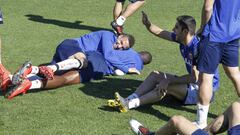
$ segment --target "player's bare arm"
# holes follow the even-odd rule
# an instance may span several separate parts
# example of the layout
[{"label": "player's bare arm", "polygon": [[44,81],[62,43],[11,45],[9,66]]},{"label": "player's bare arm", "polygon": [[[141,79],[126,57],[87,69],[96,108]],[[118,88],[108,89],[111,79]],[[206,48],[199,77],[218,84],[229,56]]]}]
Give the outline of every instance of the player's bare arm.
[{"label": "player's bare arm", "polygon": [[211,17],[213,8],[214,0],[204,0],[204,4],[202,8],[201,24],[200,31],[202,30],[205,24],[207,24]]},{"label": "player's bare arm", "polygon": [[171,41],[173,41],[171,36],[171,32],[164,30],[152,23],[150,21],[148,18],[148,17],[146,13],[142,11],[142,23],[144,24],[148,31],[157,36],[164,39]]}]

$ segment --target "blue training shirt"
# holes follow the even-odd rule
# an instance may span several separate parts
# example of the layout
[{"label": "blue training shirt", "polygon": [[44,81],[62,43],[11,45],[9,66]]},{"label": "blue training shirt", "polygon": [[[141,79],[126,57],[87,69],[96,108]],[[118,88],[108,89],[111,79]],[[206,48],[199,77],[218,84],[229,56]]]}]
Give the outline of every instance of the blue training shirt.
[{"label": "blue training shirt", "polygon": [[206,24],[204,29],[203,32],[203,36],[209,36],[209,40],[211,41],[218,42],[227,42],[240,38],[240,0],[215,0],[213,7],[213,12],[211,18],[207,24]]},{"label": "blue training shirt", "polygon": [[[139,71],[141,71],[143,68],[143,62],[139,53],[134,50],[134,49],[131,48],[127,50],[114,50],[113,52],[116,57],[118,57],[121,62],[129,68],[135,68]],[[115,69],[116,69],[116,67],[112,65],[111,68],[110,74],[113,74]],[[107,63],[109,62],[107,61],[106,61]],[[107,64],[110,65],[112,64]],[[125,73],[127,73],[126,71]]]},{"label": "blue training shirt", "polygon": [[[187,72],[190,74],[192,73],[192,70],[193,66],[197,64],[197,58],[198,52],[199,38],[198,40],[197,36],[194,36],[191,42],[187,45],[183,45],[183,44],[176,41],[176,34],[174,33],[172,33],[172,40],[180,44],[179,45],[180,52],[184,60]],[[219,85],[219,81],[220,77],[219,79],[218,68],[215,72],[213,80],[213,89],[214,91],[218,89]]]},{"label": "blue training shirt", "polygon": [[[120,58],[116,56],[114,50],[113,46],[117,39],[116,35],[112,32],[103,30],[100,31],[92,32],[88,34],[82,36],[78,38],[74,38],[74,40],[78,41],[79,45],[79,46],[83,52],[92,51],[97,51],[101,53],[104,57],[106,60],[109,67],[111,67],[112,66],[117,68],[126,73],[128,72],[128,66],[120,60]],[[124,51],[126,51],[125,49]]]}]

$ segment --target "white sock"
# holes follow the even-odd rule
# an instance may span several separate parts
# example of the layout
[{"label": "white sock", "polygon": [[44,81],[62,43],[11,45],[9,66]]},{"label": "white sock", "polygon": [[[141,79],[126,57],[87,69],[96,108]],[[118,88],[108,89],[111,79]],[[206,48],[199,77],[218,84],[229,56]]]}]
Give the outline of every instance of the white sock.
[{"label": "white sock", "polygon": [[135,98],[128,101],[128,109],[136,108],[140,106],[140,99],[139,98]]},{"label": "white sock", "polygon": [[39,72],[39,68],[36,66],[32,66],[32,70],[30,74],[38,74]]},{"label": "white sock", "polygon": [[116,23],[120,26],[122,26],[124,23],[126,19],[125,17],[121,16],[119,16],[116,21]]},{"label": "white sock", "polygon": [[51,68],[53,71],[53,72],[57,71],[58,68],[57,65],[48,65],[47,67]]},{"label": "white sock", "polygon": [[64,70],[69,70],[75,68],[81,68],[82,64],[81,62],[80,64],[80,61],[76,59],[69,59],[59,62],[55,65],[51,65],[47,66],[49,67],[55,72],[57,70],[61,70],[59,71]]},{"label": "white sock", "polygon": [[207,120],[209,108],[209,105],[203,105],[199,103],[197,105],[197,117],[196,121],[198,125],[204,124],[205,126],[207,124]]},{"label": "white sock", "polygon": [[127,97],[127,100],[130,100],[135,98],[139,98],[139,96],[135,93],[133,93]]},{"label": "white sock", "polygon": [[42,81],[38,80],[35,80],[31,81],[32,85],[31,85],[30,89],[40,89],[42,86]]}]

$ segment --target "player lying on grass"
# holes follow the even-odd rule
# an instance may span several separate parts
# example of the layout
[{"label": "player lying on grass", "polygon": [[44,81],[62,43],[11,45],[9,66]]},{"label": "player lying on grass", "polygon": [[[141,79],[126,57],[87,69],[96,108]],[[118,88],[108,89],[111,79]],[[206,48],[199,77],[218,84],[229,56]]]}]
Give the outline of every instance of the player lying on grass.
[{"label": "player lying on grass", "polygon": [[[51,63],[52,65],[42,67],[32,66],[28,62],[23,65],[14,75],[12,79],[13,86],[8,89],[6,96],[10,99],[17,95],[25,92],[29,89],[41,89],[39,88],[50,89],[60,87],[66,85],[88,82],[92,79],[101,79],[105,75],[115,74],[115,70],[123,71],[121,75],[126,73],[135,74],[139,74],[142,69],[144,64],[150,64],[152,57],[150,53],[146,51],[143,51],[138,53],[129,47],[124,49],[123,50],[121,46],[123,42],[115,44],[111,39],[111,42],[105,42],[101,50],[88,49],[88,51],[86,46],[83,50],[79,44],[72,39],[65,40],[57,47],[56,52]],[[48,79],[42,79],[42,78],[30,81],[27,76],[30,74],[34,74],[37,75],[41,70],[41,74]],[[9,73],[3,69],[1,74],[6,78],[0,78],[2,80],[11,79],[4,73]],[[96,41],[96,36],[92,36],[95,38],[90,38],[90,35],[87,36],[86,42],[90,42],[91,40]],[[100,48],[98,44],[87,44],[92,45],[92,48]],[[2,83],[2,87],[6,88],[5,83]],[[114,49],[115,45],[118,49]],[[85,42],[82,39],[81,42]],[[99,47],[93,47],[97,45]],[[110,53],[107,56],[106,53]]]},{"label": "player lying on grass", "polygon": [[[196,58],[197,50],[199,39],[194,35],[195,33],[196,23],[194,18],[186,15],[180,16],[176,19],[177,21],[173,29],[173,32],[166,31],[151,23],[145,13],[143,13],[142,18],[143,23],[149,31],[160,38],[179,43],[180,52],[184,60],[188,74],[182,75],[183,76],[178,76],[174,74],[165,73],[160,71],[153,71],[136,90],[133,94],[130,95],[126,98],[122,98],[119,93],[115,93],[115,100],[109,100],[109,105],[114,107],[117,106],[121,112],[125,112],[130,109],[139,107],[141,105],[152,103],[156,102],[160,100],[167,94],[171,95],[182,101],[185,104],[195,104],[199,101],[197,100],[198,86],[198,72],[196,69]],[[212,85],[215,92],[219,86],[219,78],[218,71],[215,72],[214,80]]]},{"label": "player lying on grass", "polygon": [[240,113],[239,115],[240,109],[240,101],[235,101],[237,102],[232,103],[225,112],[212,121],[212,123],[207,126],[204,130],[200,129],[190,121],[184,117],[180,115],[173,116],[168,122],[168,123],[161,127],[158,131],[154,132],[151,132],[140,123],[138,121],[134,120],[133,119],[129,121],[131,127],[135,134],[140,135],[171,135],[175,134],[188,135],[204,135],[219,134],[225,132],[226,130],[228,131],[227,135],[240,135]]}]

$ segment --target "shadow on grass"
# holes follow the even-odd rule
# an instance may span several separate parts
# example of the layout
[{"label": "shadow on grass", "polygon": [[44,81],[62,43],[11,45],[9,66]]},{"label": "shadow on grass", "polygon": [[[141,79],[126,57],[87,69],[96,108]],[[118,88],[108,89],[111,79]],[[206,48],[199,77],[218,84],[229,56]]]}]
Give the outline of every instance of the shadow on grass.
[{"label": "shadow on grass", "polygon": [[[154,104],[157,105],[164,107],[171,108],[175,110],[179,110],[183,112],[191,113],[196,114],[196,109],[192,109],[187,107],[180,102],[182,101],[180,101],[175,98],[171,96],[166,96],[164,99]],[[167,121],[171,118],[170,117],[163,113],[161,113],[161,110],[154,109],[151,105],[147,105],[140,107],[135,110],[145,113],[150,114],[162,120]],[[218,115],[209,112],[208,117],[212,118],[216,118],[217,116]],[[191,105],[194,106],[196,105]]]},{"label": "shadow on grass", "polygon": [[135,91],[135,89],[139,86],[142,81],[130,79],[112,78],[108,78],[108,77],[103,80],[99,81],[96,81],[85,83],[83,87],[79,88],[79,89],[87,95],[89,95],[98,98],[106,99],[110,99],[114,98],[114,93],[117,92],[118,92],[124,97],[128,96],[130,94]]},{"label": "shadow on grass", "polygon": [[104,28],[91,26],[80,24],[84,22],[83,21],[79,21],[71,22],[54,19],[52,19],[44,18],[44,17],[39,15],[27,14],[28,15],[24,15],[29,18],[27,19],[35,22],[37,22],[47,24],[51,24],[56,25],[62,27],[73,29],[79,29],[86,30],[95,31],[102,30],[106,30],[113,31],[110,29]]}]

